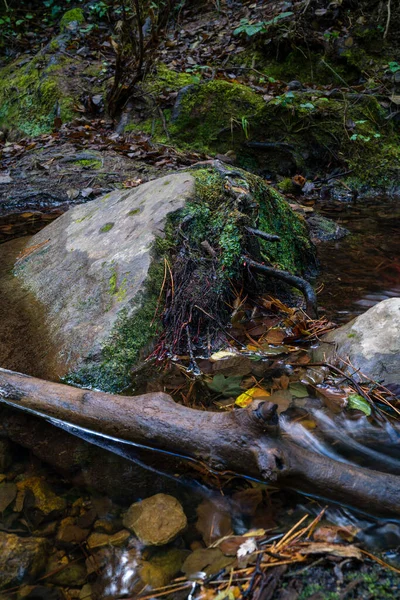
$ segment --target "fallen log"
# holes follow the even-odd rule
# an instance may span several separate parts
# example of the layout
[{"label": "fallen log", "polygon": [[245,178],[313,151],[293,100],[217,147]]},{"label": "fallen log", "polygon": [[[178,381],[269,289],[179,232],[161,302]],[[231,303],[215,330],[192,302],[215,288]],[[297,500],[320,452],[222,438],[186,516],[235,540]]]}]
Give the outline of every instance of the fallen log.
[{"label": "fallen log", "polygon": [[0,369],[0,401],[14,408],[33,410],[48,416],[157,450],[176,454],[198,462],[218,473],[228,472],[270,483],[274,483],[313,495],[348,504],[368,512],[383,515],[400,515],[399,491],[400,477],[340,462],[314,453],[297,445],[281,435],[275,405],[268,403],[223,413],[209,412],[187,408],[174,402],[170,396],[161,392],[133,397],[120,396],[53,383],[10,371]]}]

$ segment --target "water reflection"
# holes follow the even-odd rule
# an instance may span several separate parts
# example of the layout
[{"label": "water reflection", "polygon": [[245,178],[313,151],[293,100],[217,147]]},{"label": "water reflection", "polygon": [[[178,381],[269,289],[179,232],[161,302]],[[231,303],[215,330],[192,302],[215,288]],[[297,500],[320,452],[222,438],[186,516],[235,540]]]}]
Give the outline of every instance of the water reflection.
[{"label": "water reflection", "polygon": [[388,198],[379,198],[371,200],[362,199],[358,202],[330,204],[320,207],[324,216],[331,218],[349,230],[351,234],[337,241],[327,242],[319,246],[318,252],[321,263],[321,274],[317,282],[324,286],[318,298],[321,306],[325,308],[329,317],[338,322],[346,322],[382,300],[400,296],[400,207],[398,201]]}]

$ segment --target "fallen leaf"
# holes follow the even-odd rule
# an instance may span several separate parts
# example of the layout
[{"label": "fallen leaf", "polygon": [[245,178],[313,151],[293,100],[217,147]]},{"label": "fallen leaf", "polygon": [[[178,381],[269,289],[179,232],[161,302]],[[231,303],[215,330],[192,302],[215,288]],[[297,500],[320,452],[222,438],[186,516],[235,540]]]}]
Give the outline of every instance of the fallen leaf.
[{"label": "fallen leaf", "polygon": [[307,388],[304,384],[299,382],[294,382],[296,383],[291,383],[289,386],[289,390],[292,395],[297,398],[303,398],[308,397],[309,394]]},{"label": "fallen leaf", "polygon": [[249,538],[243,543],[242,543],[237,552],[237,557],[240,558],[253,553],[257,550],[257,546],[254,538]]},{"label": "fallen leaf", "polygon": [[259,387],[254,387],[247,390],[241,394],[236,398],[235,405],[236,405],[242,408],[246,408],[255,399],[265,398],[270,397],[271,394],[263,388]]},{"label": "fallen leaf", "polygon": [[352,394],[348,396],[348,402],[347,409],[353,409],[362,411],[366,416],[371,416],[371,407],[369,403],[361,395],[357,394]]},{"label": "fallen leaf", "polygon": [[362,554],[359,548],[353,545],[347,545],[331,544],[315,542],[303,547],[296,547],[296,549],[299,553],[304,555],[313,554],[330,554],[334,556],[349,558],[356,558],[360,560],[362,559]]}]

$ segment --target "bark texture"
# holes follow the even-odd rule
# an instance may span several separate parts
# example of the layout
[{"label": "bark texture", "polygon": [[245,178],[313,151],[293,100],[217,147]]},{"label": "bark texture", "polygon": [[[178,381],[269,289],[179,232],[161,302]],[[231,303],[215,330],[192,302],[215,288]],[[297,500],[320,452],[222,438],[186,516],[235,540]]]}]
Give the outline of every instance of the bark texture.
[{"label": "bark texture", "polygon": [[[190,409],[177,404],[165,393],[155,393],[132,397],[118,396],[49,382],[6,370],[0,368],[0,400],[12,407],[38,411],[44,416],[60,419],[76,425],[150,447],[197,460],[217,472],[227,471],[268,482],[272,482],[318,496],[345,503],[369,512],[387,515],[400,515],[398,492],[400,488],[400,477],[339,462],[300,447],[281,435],[274,405],[267,403],[232,412],[216,413]],[[31,448],[35,441],[28,435],[25,445]],[[15,439],[10,425],[8,435]],[[19,435],[19,443],[25,444]]]}]

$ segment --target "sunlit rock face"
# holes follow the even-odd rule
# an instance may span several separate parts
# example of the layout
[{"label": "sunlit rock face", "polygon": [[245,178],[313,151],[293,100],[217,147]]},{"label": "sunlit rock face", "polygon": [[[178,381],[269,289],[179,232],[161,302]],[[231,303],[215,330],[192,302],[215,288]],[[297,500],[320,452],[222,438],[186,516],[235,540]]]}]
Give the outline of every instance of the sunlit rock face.
[{"label": "sunlit rock face", "polygon": [[[119,335],[118,329],[148,304],[147,288],[152,267],[157,260],[155,253],[156,239],[164,236],[164,230],[169,216],[183,208],[187,200],[194,196],[195,180],[189,173],[178,173],[149,182],[133,190],[119,190],[88,203],[71,209],[32,238],[16,264],[15,273],[44,308],[44,320],[58,352],[60,377],[84,369],[92,386],[96,387],[96,378],[88,375],[105,361],[104,350],[110,343],[111,338]],[[140,318],[135,335],[139,344],[144,345],[148,340],[154,308],[146,327]],[[106,382],[104,375],[97,387],[113,389],[113,382]],[[72,382],[85,383],[85,374],[81,373],[81,381],[72,378]]]},{"label": "sunlit rock face", "polygon": [[347,361],[353,368],[359,372],[357,376],[363,374],[371,378],[388,384],[400,382],[400,298],[391,298],[377,304],[366,312],[340,328],[324,336],[323,343],[315,354],[315,358],[319,360],[327,358],[332,359],[339,357]]}]

